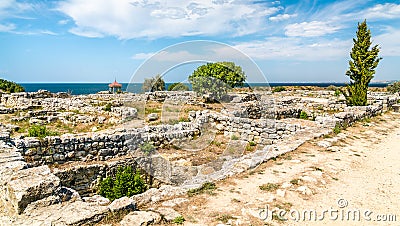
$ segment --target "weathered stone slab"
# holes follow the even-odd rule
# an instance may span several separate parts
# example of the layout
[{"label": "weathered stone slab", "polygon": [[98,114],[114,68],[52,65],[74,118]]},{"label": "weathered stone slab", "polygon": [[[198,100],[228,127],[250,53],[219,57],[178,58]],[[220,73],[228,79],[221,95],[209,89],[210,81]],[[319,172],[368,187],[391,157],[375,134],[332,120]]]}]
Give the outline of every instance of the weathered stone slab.
[{"label": "weathered stone slab", "polygon": [[177,217],[181,217],[182,215],[173,209],[171,208],[158,208],[156,211],[160,214],[165,221],[170,222],[177,218]]},{"label": "weathered stone slab", "polygon": [[56,190],[60,188],[60,182],[59,178],[52,174],[48,166],[43,166],[21,170],[14,174],[10,181],[6,185],[7,194],[9,202],[14,208],[16,213],[20,214],[27,206],[29,204],[35,201],[45,198],[54,194]]},{"label": "weathered stone slab", "polygon": [[102,206],[97,204],[93,202],[75,201],[76,202],[69,202],[58,204],[53,205],[34,210],[27,213],[24,217],[30,220],[36,220],[42,223],[37,225],[58,225],[62,226],[69,225],[92,225],[97,222],[103,219],[109,212],[108,206]]},{"label": "weathered stone slab", "polygon": [[161,216],[157,213],[149,211],[137,211],[130,213],[124,217],[120,223],[121,226],[147,226],[147,225],[159,223],[161,220]]},{"label": "weathered stone slab", "polygon": [[136,209],[136,205],[135,201],[130,198],[126,197],[123,197],[115,200],[108,206],[111,212],[116,212],[124,210],[134,210]]}]

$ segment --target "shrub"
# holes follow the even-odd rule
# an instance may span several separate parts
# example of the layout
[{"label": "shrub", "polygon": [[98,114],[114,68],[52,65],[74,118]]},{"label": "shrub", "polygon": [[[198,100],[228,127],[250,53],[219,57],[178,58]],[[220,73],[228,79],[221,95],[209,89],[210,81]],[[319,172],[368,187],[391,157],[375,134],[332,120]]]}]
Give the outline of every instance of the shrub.
[{"label": "shrub", "polygon": [[142,90],[145,92],[151,92],[160,91],[164,91],[165,89],[165,83],[163,79],[160,75],[156,75],[155,77],[151,78],[146,78],[142,86]]},{"label": "shrub", "polygon": [[231,136],[231,140],[239,140],[239,137],[234,134]]},{"label": "shrub", "polygon": [[107,103],[104,108],[104,111],[112,112],[111,111],[112,104],[111,103]]},{"label": "shrub", "polygon": [[278,87],[274,87],[272,90],[273,93],[278,92],[286,91],[286,88],[282,86],[276,86]]},{"label": "shrub", "polygon": [[179,216],[175,218],[172,222],[172,223],[179,224],[183,224],[185,220],[183,216]]},{"label": "shrub", "polygon": [[341,93],[339,89],[336,89],[334,93],[334,96],[339,97]]},{"label": "shrub", "polygon": [[299,115],[300,119],[308,119],[308,115],[305,111],[301,111],[300,116]]},{"label": "shrub", "polygon": [[57,132],[49,131],[47,130],[46,126],[38,125],[32,125],[28,130],[28,137],[32,137],[45,138],[47,136],[55,136],[59,134]]},{"label": "shrub", "polygon": [[279,185],[278,184],[270,183],[266,183],[268,184],[264,184],[260,186],[259,187],[260,190],[272,192],[277,190],[279,187]]},{"label": "shrub", "polygon": [[394,82],[394,83],[387,86],[387,91],[394,94],[395,93],[400,93],[400,81],[396,81],[398,82]]},{"label": "shrub", "polygon": [[339,134],[341,132],[341,128],[339,124],[336,124],[334,128],[333,127],[333,131],[335,134]]},{"label": "shrub", "polygon": [[143,152],[147,155],[151,154],[155,149],[154,145],[153,144],[149,142],[147,142],[143,143],[141,146],[140,144],[140,148],[142,151]]},{"label": "shrub", "polygon": [[168,87],[168,91],[188,91],[189,89],[190,88],[186,85],[182,83],[178,82],[179,83],[174,83],[169,86]]},{"label": "shrub", "polygon": [[129,197],[138,194],[142,193],[147,190],[147,186],[141,177],[140,171],[137,169],[135,173],[130,165],[126,167],[122,167],[118,168],[115,178],[111,177],[108,177],[100,181],[99,186],[98,194],[109,199],[112,201],[119,198],[125,196]]},{"label": "shrub", "polygon": [[333,85],[329,85],[327,88],[327,90],[333,91],[337,90],[337,87]]}]

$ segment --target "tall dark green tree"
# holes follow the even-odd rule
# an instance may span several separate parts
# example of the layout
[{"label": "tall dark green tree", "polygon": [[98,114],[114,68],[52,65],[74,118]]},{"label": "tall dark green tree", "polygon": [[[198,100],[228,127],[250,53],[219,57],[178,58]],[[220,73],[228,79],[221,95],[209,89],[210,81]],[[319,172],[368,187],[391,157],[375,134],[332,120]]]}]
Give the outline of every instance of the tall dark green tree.
[{"label": "tall dark green tree", "polygon": [[192,89],[197,93],[202,95],[207,93],[212,95],[215,100],[220,100],[222,96],[226,94],[229,89],[235,87],[242,86],[246,78],[245,74],[240,66],[235,65],[233,62],[218,62],[214,63],[208,63],[204,65],[200,66],[189,76],[189,80],[192,84]]},{"label": "tall dark green tree", "polygon": [[356,33],[357,37],[353,39],[354,44],[352,49],[350,53],[351,60],[349,62],[349,68],[345,74],[350,77],[350,84],[347,85],[345,90],[341,90],[346,99],[347,104],[351,106],[363,106],[367,105],[367,96],[368,86],[370,82],[374,76],[376,67],[377,67],[379,62],[382,58],[378,57],[379,49],[378,44],[372,47],[371,36],[371,32],[367,26],[366,19],[362,23],[358,23],[358,29]]}]

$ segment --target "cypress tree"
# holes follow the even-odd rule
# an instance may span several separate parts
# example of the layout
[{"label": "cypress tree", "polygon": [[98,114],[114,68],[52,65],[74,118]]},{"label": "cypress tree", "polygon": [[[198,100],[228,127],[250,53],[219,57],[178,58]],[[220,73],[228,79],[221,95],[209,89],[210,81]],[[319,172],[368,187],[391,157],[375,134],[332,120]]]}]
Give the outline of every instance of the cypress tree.
[{"label": "cypress tree", "polygon": [[345,74],[350,77],[350,84],[346,85],[346,90],[341,90],[344,95],[346,99],[347,104],[351,106],[363,106],[367,105],[367,94],[368,86],[373,77],[375,73],[375,69],[382,58],[378,57],[379,49],[378,45],[376,45],[371,48],[372,43],[371,40],[371,32],[367,26],[366,19],[363,23],[358,23],[358,29],[356,33],[357,38],[353,38],[354,45],[350,53],[351,60],[349,60],[349,68]]}]

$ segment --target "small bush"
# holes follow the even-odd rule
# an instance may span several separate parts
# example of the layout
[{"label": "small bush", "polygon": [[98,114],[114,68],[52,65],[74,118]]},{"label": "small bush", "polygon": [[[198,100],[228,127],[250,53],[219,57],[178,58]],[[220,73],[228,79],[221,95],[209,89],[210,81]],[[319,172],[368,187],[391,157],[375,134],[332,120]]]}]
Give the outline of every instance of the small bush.
[{"label": "small bush", "polygon": [[28,130],[28,137],[32,137],[45,138],[47,136],[55,136],[59,134],[57,132],[49,131],[47,130],[46,126],[36,125],[32,125]]},{"label": "small bush", "polygon": [[194,189],[190,189],[187,193],[189,197],[196,195],[205,193],[212,194],[213,194],[213,192],[216,188],[216,187],[215,183],[211,182],[206,182],[199,188]]},{"label": "small bush", "polygon": [[172,222],[172,223],[179,224],[183,224],[185,220],[183,216],[179,216],[175,218]]},{"label": "small bush", "polygon": [[111,107],[112,107],[111,103],[107,103],[104,108],[104,112],[105,111],[111,112]]},{"label": "small bush", "polygon": [[333,91],[337,90],[337,87],[333,85],[329,85],[327,88],[327,90]]},{"label": "small bush", "polygon": [[282,86],[276,86],[278,87],[274,87],[272,90],[273,93],[278,92],[286,91],[286,88]]},{"label": "small bush", "polygon": [[179,120],[179,122],[190,122],[189,118],[185,117],[180,117]]},{"label": "small bush", "polygon": [[98,194],[109,199],[112,201],[119,198],[125,196],[129,197],[138,194],[142,193],[147,190],[147,186],[141,177],[139,169],[135,173],[132,168],[133,167],[128,166],[126,167],[122,167],[118,168],[115,178],[108,177],[100,181],[99,186]]},{"label": "small bush", "polygon": [[339,89],[336,89],[334,93],[335,98],[336,97],[338,97],[342,94],[341,93]]},{"label": "small bush", "polygon": [[249,141],[249,145],[252,146],[256,146],[256,143],[253,141]]},{"label": "small bush", "polygon": [[143,152],[147,155],[151,154],[155,149],[155,147],[152,143],[146,142],[141,145],[140,146],[140,147],[142,151]]},{"label": "small bush", "polygon": [[229,220],[233,220],[236,219],[236,218],[228,214],[223,214],[223,215],[216,218],[216,220],[220,221],[225,224],[228,223]]},{"label": "small bush", "polygon": [[178,82],[179,83],[174,83],[169,86],[168,87],[168,91],[188,91],[189,89],[190,88],[186,85],[182,83]]},{"label": "small bush", "polygon": [[277,190],[279,187],[279,185],[278,184],[270,183],[266,183],[268,184],[264,184],[260,186],[259,187],[260,190],[272,192]]},{"label": "small bush", "polygon": [[308,119],[308,114],[304,111],[301,112],[299,117],[301,118],[299,119]]},{"label": "small bush", "polygon": [[394,83],[387,86],[387,91],[391,93],[400,93],[400,81],[396,81],[398,82],[394,82]]},{"label": "small bush", "polygon": [[234,135],[231,136],[231,140],[239,140],[239,137],[234,134]]},{"label": "small bush", "polygon": [[337,123],[333,129],[333,131],[335,134],[339,134],[341,131],[341,126],[338,124]]}]

